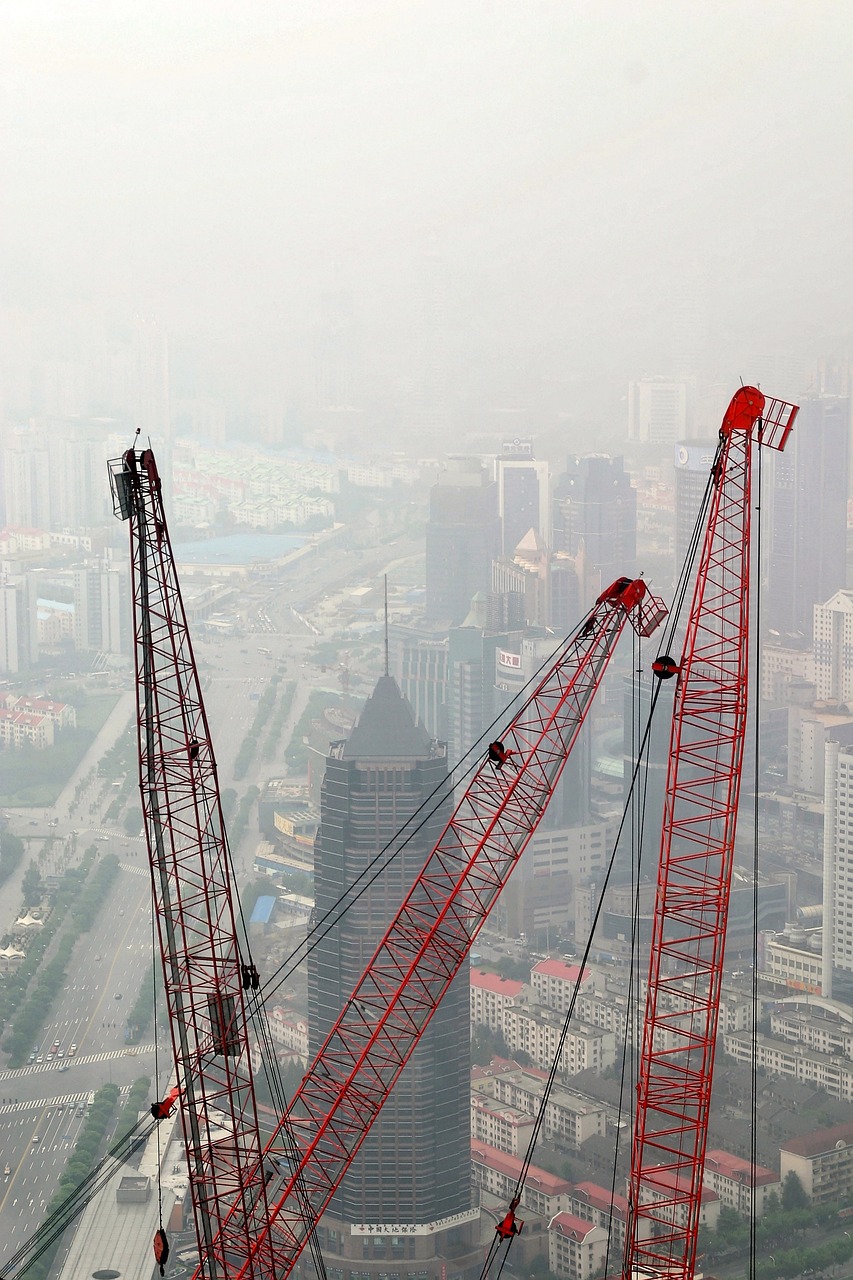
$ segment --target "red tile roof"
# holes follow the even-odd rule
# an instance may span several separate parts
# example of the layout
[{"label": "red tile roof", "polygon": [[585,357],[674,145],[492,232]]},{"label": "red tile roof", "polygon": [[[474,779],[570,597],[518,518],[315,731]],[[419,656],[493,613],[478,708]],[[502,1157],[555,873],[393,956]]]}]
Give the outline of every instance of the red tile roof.
[{"label": "red tile roof", "polygon": [[780,1143],[780,1149],[800,1156],[811,1157],[830,1152],[840,1145],[853,1145],[853,1123],[845,1123],[816,1131],[803,1136]]},{"label": "red tile roof", "polygon": [[[496,1171],[517,1181],[522,1173],[524,1163],[522,1159],[504,1153],[486,1144],[472,1140],[471,1147],[472,1161]],[[536,1166],[531,1165],[524,1182],[547,1196],[566,1194],[571,1190],[571,1183]]]},{"label": "red tile roof", "polygon": [[524,984],[519,981],[506,978],[494,973],[472,968],[470,972],[471,986],[479,987],[490,992],[514,998],[522,991]]},{"label": "red tile roof", "polygon": [[[679,1192],[683,1195],[688,1195],[690,1191],[690,1181],[685,1175],[677,1174],[672,1170],[664,1168],[644,1168],[642,1176],[643,1182],[652,1183],[662,1193]],[[703,1186],[701,1193],[701,1203],[706,1203],[720,1200],[719,1195],[710,1188]]]},{"label": "red tile roof", "polygon": [[705,1166],[706,1172],[718,1173],[743,1185],[759,1186],[780,1182],[779,1176],[770,1169],[760,1166],[754,1166],[747,1160],[719,1149],[706,1151]]},{"label": "red tile roof", "polygon": [[553,1217],[549,1224],[549,1228],[559,1231],[562,1235],[567,1236],[577,1241],[582,1241],[596,1228],[595,1224],[580,1218],[567,1212],[561,1212]]},{"label": "red tile roof", "polygon": [[538,962],[533,968],[532,972],[574,983],[579,979],[585,982],[591,975],[588,969],[581,970],[581,966],[569,965],[557,960],[547,959]]},{"label": "red tile roof", "polygon": [[628,1199],[616,1193],[611,1196],[610,1191],[592,1182],[582,1182],[575,1185],[572,1192],[573,1198],[579,1198],[593,1207],[607,1214],[623,1219],[627,1218],[628,1204]]}]

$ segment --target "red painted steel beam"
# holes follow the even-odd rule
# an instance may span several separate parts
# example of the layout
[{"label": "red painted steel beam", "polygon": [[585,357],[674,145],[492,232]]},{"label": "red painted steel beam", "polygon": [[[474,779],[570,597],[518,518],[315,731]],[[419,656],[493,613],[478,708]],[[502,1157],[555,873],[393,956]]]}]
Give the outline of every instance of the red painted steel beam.
[{"label": "red painted steel beam", "polygon": [[225,835],[213,749],[164,512],[160,481],[153,452],[130,450],[110,467],[117,512],[129,521],[130,535],[139,775],[156,923],[161,953],[190,1184],[202,1274],[212,1279],[229,1276],[235,1261],[257,1250],[259,1275],[273,1276],[276,1265],[276,1242],[266,1236],[255,1250],[260,1228],[269,1211],[263,1175],[262,1152],[250,1060],[238,940]]},{"label": "red painted steel beam", "polygon": [[623,1280],[648,1275],[664,1280],[692,1280],[695,1269],[701,1195],[748,698],[751,468],[754,444],[783,449],[798,409],[746,386],[736,393],[723,420],[717,454],[712,468],[713,492],[676,687],[644,1024],[642,1034],[629,1191],[629,1220],[623,1264]]}]

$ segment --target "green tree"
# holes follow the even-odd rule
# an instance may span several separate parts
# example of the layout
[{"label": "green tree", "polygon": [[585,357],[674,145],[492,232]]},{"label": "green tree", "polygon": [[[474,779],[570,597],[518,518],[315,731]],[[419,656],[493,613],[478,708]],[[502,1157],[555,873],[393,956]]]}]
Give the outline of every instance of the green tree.
[{"label": "green tree", "polygon": [[782,1207],[786,1210],[804,1209],[809,1207],[809,1201],[798,1175],[792,1169],[786,1176],[782,1188]]},{"label": "green tree", "polygon": [[25,902],[29,905],[36,904],[40,901],[42,892],[42,880],[35,861],[31,860],[24,875],[22,885],[22,892]]}]

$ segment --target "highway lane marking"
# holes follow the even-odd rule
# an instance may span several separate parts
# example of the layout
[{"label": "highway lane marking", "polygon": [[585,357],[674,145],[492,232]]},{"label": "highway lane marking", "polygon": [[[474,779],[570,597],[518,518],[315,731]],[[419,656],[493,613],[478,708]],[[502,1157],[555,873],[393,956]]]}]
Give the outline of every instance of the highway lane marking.
[{"label": "highway lane marking", "polygon": [[[124,1057],[141,1056],[147,1053],[153,1053],[156,1045],[152,1044],[128,1046],[124,1048],[87,1055],[79,1054],[69,1060],[69,1070],[71,1065],[80,1066],[107,1061],[113,1061]],[[0,1071],[0,1081],[15,1080],[36,1074],[42,1074],[46,1072],[58,1072],[59,1068],[55,1063],[32,1064],[19,1068]],[[0,1105],[0,1112],[4,1109]]]}]

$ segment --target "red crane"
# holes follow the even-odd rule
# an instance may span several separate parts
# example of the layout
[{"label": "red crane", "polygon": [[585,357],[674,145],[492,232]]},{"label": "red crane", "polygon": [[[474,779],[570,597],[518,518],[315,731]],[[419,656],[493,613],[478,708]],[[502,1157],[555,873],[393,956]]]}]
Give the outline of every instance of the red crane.
[{"label": "red crane", "polygon": [[695,1267],[701,1194],[747,710],[751,482],[754,445],[783,450],[797,414],[797,406],[766,397],[756,388],[743,387],[735,394],[724,417],[712,473],[711,503],[681,660],[659,659],[653,666],[660,678],[677,677],[644,1025],[642,1035],[629,1191],[629,1219],[623,1268],[625,1280],[646,1275],[661,1280],[691,1280]]},{"label": "red crane", "polygon": [[268,1209],[247,1033],[246,994],[256,983],[256,972],[238,942],[228,855],[213,749],[165,517],[160,479],[152,450],[130,450],[110,466],[116,512],[130,523],[139,773],[156,924],[158,931],[199,1253],[210,1276],[228,1275],[234,1258],[260,1252],[263,1274],[274,1274],[274,1242],[266,1235],[259,1246],[258,1220],[266,1220]]},{"label": "red crane", "polygon": [[550,799],[621,632],[628,621],[641,637],[652,634],[667,612],[641,579],[620,578],[603,593],[581,627],[566,643],[499,740],[491,744],[437,844],[266,1148],[261,1150],[249,1055],[244,991],[251,967],[241,958],[212,747],[168,534],[156,464],[151,450],[129,450],[111,469],[117,511],[130,522],[141,791],[154,896],[201,1262],[197,1274],[225,1279],[284,1280],[332,1196],[534,831]]},{"label": "red crane", "polygon": [[[319,1220],[439,1003],[462,964],[489,911],[531,837],[549,801],[622,630],[628,620],[641,636],[649,636],[667,613],[661,601],[650,595],[643,580],[620,579],[603,593],[580,630],[567,643],[501,738],[497,761],[491,748],[475,773],[426,864],[307,1073],[265,1155],[284,1157],[274,1163],[288,1170],[268,1189],[275,1198],[267,1225],[234,1277],[267,1275],[258,1265],[270,1235],[276,1240],[276,1257],[287,1256],[275,1280],[286,1280],[310,1232]],[[288,1159],[287,1131],[296,1132],[300,1158],[297,1168]]]}]

